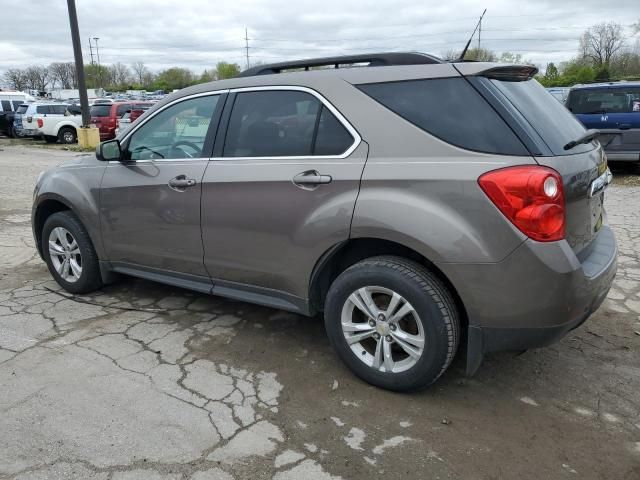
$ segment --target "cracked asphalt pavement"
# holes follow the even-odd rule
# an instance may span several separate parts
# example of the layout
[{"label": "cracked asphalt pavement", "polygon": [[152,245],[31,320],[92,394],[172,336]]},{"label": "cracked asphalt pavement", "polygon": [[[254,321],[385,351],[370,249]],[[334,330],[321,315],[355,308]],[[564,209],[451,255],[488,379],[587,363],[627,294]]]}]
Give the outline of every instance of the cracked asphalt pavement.
[{"label": "cracked asphalt pavement", "polygon": [[39,171],[79,154],[70,152],[0,145],[0,479],[183,479],[187,480],[428,478],[433,479],[557,478],[640,479],[640,199],[640,182],[633,171],[619,170],[606,196],[608,214],[620,244],[619,271],[608,299],[591,319],[554,346],[519,354],[505,353],[489,355],[475,377],[466,378],[460,357],[434,387],[415,394],[395,394],[368,386],[349,373],[329,348],[321,320],[213,297],[128,277],[90,296],[73,297],[60,290],[35,251],[29,222],[32,189]]}]

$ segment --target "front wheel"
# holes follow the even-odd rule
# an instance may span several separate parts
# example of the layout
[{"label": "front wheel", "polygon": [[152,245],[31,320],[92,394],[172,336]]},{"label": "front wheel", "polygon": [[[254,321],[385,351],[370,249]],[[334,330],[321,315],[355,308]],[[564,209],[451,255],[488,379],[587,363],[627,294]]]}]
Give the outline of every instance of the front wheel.
[{"label": "front wheel", "polygon": [[402,391],[419,389],[435,382],[450,364],[457,350],[460,334],[459,316],[453,297],[442,281],[421,265],[401,257],[383,256],[364,260],[352,266],[339,275],[330,287],[325,304],[325,325],[329,339],[341,358],[356,375],[372,384],[389,390]]},{"label": "front wheel", "polygon": [[52,214],[45,222],[41,237],[41,245],[44,258],[50,272],[58,284],[70,293],[79,294],[88,293],[102,287],[98,258],[87,231],[75,215],[69,211],[63,211]]}]

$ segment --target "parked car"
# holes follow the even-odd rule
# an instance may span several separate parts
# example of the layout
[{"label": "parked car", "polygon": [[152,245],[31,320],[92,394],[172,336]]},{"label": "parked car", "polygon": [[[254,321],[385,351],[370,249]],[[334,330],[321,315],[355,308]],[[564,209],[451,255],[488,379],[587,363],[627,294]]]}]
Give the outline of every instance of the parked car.
[{"label": "parked car", "polygon": [[96,125],[99,130],[100,138],[103,141],[115,138],[119,120],[128,112],[132,109],[132,102],[114,102],[105,104],[95,103],[90,107],[91,122]]},{"label": "parked car", "polygon": [[15,137],[32,137],[39,136],[37,128],[37,124],[33,117],[36,113],[38,107],[48,108],[49,103],[35,102],[24,103],[19,106],[14,115],[13,128]]},{"label": "parked car", "polygon": [[48,103],[36,107],[36,112],[33,116],[33,121],[36,126],[36,136],[40,136],[48,143],[54,143],[58,141],[65,144],[72,144],[77,142],[77,130],[82,124],[82,119],[78,110],[70,109],[70,105],[63,103]]},{"label": "parked car", "polygon": [[[360,55],[264,65],[245,71],[240,77],[184,88],[153,107],[119,138],[102,143],[95,154],[46,171],[36,182],[32,217],[35,242],[53,277],[68,292],[83,294],[99,288],[120,273],[308,315],[323,312],[328,337],[345,364],[368,383],[394,390],[409,390],[431,384],[448,368],[464,338],[468,373],[476,371],[486,351],[521,350],[550,344],[584,322],[605,299],[616,271],[616,241],[604,215],[604,192],[611,179],[602,147],[571,114],[534,80],[536,67],[490,63],[449,63],[432,56],[414,53]],[[359,68],[310,68],[370,64]]]},{"label": "parked car", "polygon": [[117,126],[115,132],[115,136],[119,136],[120,132],[124,131],[130,127],[133,122],[138,118],[147,110],[153,105],[153,102],[141,102],[137,103],[131,104],[131,109],[124,113],[117,121]]},{"label": "parked car", "polygon": [[15,136],[13,128],[15,113],[22,104],[28,101],[32,101],[35,99],[32,96],[21,92],[6,92],[0,91],[0,133],[4,133],[6,135]]},{"label": "parked car", "polygon": [[568,93],[570,89],[569,88],[561,87],[551,87],[546,89],[553,97],[561,103],[564,104],[568,95]]},{"label": "parked car", "polygon": [[599,141],[603,145],[609,160],[639,162],[640,158],[640,82],[613,82],[601,84],[580,85],[572,88],[568,96],[566,106],[587,128],[598,129],[600,133]]}]

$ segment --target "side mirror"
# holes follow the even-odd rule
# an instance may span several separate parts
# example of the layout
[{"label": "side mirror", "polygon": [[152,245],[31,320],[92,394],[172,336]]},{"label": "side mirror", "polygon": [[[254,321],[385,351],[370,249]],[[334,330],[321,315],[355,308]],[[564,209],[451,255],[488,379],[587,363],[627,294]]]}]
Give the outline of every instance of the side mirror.
[{"label": "side mirror", "polygon": [[122,158],[122,152],[119,140],[114,139],[112,140],[106,141],[99,144],[96,149],[96,156],[98,160],[103,161],[120,161]]}]

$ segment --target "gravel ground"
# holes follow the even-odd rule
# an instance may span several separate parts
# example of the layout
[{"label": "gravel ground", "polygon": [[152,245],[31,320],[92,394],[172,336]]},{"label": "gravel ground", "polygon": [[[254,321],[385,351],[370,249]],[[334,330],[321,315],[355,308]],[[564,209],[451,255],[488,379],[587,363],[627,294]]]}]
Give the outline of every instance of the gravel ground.
[{"label": "gravel ground", "polygon": [[55,285],[34,249],[29,222],[32,189],[38,172],[79,153],[17,146],[0,139],[0,471],[0,479],[293,479],[446,478],[477,479],[514,478],[640,479],[640,223],[640,184],[634,168],[620,168],[607,195],[607,210],[620,246],[619,269],[614,287],[600,310],[585,324],[554,346],[517,355],[506,353],[489,355],[475,377],[465,378],[463,361],[459,358],[434,388],[415,394],[396,394],[372,388],[353,377],[330,351],[322,321],[128,278],[91,296],[69,298]]}]

